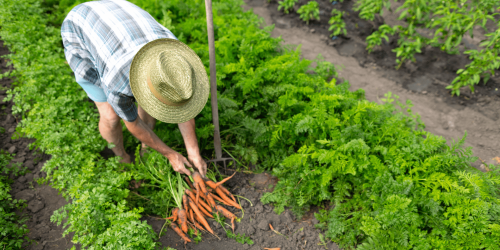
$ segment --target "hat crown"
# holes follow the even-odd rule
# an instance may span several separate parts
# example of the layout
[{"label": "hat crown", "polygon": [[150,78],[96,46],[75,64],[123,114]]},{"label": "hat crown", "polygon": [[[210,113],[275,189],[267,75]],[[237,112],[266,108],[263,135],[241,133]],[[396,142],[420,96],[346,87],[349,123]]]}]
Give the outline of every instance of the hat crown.
[{"label": "hat crown", "polygon": [[164,51],[160,53],[159,52],[157,60],[152,61],[153,64],[149,71],[149,75],[151,82],[151,84],[154,89],[161,97],[157,96],[160,100],[168,103],[170,102],[174,104],[181,104],[188,101],[193,96],[193,70],[191,66],[188,62],[182,55],[168,52],[169,51]]}]

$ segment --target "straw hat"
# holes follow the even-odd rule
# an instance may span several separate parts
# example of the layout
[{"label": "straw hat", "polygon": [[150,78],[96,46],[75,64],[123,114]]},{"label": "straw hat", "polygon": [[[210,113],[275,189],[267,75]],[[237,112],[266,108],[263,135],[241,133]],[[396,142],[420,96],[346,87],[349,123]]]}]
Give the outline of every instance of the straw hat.
[{"label": "straw hat", "polygon": [[165,123],[182,123],[192,119],[202,111],[208,99],[210,88],[207,74],[204,66],[201,60],[193,50],[183,43],[175,39],[163,38],[149,42],[140,49],[134,57],[131,64],[129,76],[130,80],[130,86],[133,94],[139,105],[149,114],[153,117]]}]

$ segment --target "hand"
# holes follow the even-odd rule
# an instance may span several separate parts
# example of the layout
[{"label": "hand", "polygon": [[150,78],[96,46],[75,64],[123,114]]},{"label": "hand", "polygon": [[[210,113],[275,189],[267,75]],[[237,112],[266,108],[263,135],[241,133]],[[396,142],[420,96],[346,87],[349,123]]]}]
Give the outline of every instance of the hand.
[{"label": "hand", "polygon": [[190,162],[183,156],[177,152],[175,152],[171,154],[167,156],[166,156],[171,164],[174,170],[174,171],[185,174],[189,176],[191,175],[191,173],[184,165],[184,164],[192,168],[192,166]]},{"label": "hand", "polygon": [[199,154],[195,154],[197,155],[192,155],[188,156],[189,161],[197,168],[199,172],[202,177],[206,177],[207,168],[207,164],[206,163]]}]

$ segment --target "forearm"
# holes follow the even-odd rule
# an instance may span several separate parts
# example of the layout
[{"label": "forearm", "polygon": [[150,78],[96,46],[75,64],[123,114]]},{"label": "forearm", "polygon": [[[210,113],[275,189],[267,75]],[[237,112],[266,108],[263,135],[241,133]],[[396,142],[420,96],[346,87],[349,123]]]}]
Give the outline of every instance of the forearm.
[{"label": "forearm", "polygon": [[162,155],[167,156],[176,152],[169,147],[163,142],[160,139],[139,116],[134,122],[124,122],[127,128],[133,136],[135,136],[138,140],[157,151]]},{"label": "forearm", "polygon": [[181,133],[183,137],[188,155],[191,156],[199,155],[200,154],[196,135],[195,130],[195,121],[196,120],[192,119],[188,121],[183,123],[178,124]]}]

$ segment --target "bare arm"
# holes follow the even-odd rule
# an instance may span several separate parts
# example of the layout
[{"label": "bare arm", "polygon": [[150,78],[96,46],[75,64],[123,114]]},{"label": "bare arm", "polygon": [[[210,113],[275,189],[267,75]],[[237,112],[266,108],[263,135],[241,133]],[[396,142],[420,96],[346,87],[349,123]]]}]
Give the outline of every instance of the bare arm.
[{"label": "bare arm", "polygon": [[186,158],[174,150],[169,147],[164,143],[160,139],[139,116],[134,122],[130,122],[124,121],[127,128],[136,138],[150,147],[157,151],[164,156],[168,158],[173,167],[175,171],[189,175],[191,175],[191,172],[185,168],[184,164],[190,167],[193,167]]},{"label": "bare arm", "polygon": [[183,137],[188,155],[189,160],[199,171],[202,177],[205,177],[207,169],[206,162],[202,158],[200,154],[196,135],[195,130],[195,121],[196,120],[192,119],[186,122],[178,124],[180,130]]}]

